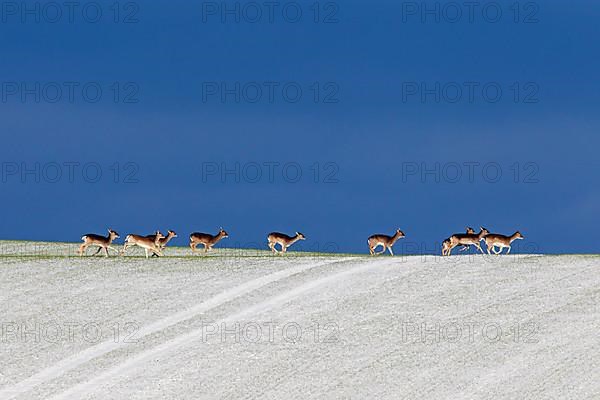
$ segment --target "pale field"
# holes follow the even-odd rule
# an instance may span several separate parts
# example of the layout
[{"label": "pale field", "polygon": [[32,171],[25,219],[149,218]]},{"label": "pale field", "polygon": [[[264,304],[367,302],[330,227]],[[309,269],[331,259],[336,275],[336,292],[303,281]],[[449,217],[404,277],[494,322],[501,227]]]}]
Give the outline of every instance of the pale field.
[{"label": "pale field", "polygon": [[435,256],[379,257],[291,252],[283,257],[257,250],[217,249],[208,256],[192,256],[187,248],[168,248],[164,258],[146,260],[138,250],[127,257],[74,257],[78,244],[0,242],[0,399],[252,399],[377,399],[600,399],[600,309],[600,256],[553,256],[525,255],[498,256],[466,255],[443,258]]}]

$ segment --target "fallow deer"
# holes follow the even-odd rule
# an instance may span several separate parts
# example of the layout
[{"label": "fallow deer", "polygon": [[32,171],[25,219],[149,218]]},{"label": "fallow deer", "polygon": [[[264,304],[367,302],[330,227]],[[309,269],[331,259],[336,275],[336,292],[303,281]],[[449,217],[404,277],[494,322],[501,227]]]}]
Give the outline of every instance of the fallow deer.
[{"label": "fallow deer", "polygon": [[484,253],[479,243],[485,236],[489,234],[488,230],[480,226],[480,232],[477,234],[455,234],[450,237],[450,245],[446,254],[446,255],[450,255],[452,249],[459,245],[472,245],[476,247],[483,255]]},{"label": "fallow deer", "polygon": [[163,256],[160,246],[160,240],[166,238],[160,231],[156,231],[154,235],[142,236],[141,235],[129,234],[126,238],[124,246],[121,253],[124,255],[126,251],[129,247],[136,246],[142,247],[144,249],[146,258],[149,258],[149,252],[155,253],[159,256]]},{"label": "fallow deer", "polygon": [[[177,233],[171,230],[168,230],[168,232],[167,236],[161,239],[160,239],[158,244],[161,251],[164,250],[164,249],[171,239],[177,237]],[[149,235],[146,237],[150,238],[155,239],[155,235]],[[152,257],[159,257],[157,253],[152,253]]]},{"label": "fallow deer", "polygon": [[[511,236],[507,236],[498,234],[488,234],[484,239],[487,247],[487,251],[491,256],[491,250],[497,255],[502,253],[503,248],[509,248],[506,254],[510,254],[511,248],[511,243],[515,240],[521,240],[525,237],[518,231]],[[495,250],[495,247],[499,247],[498,251]]]},{"label": "fallow deer", "polygon": [[120,237],[119,234],[111,229],[108,229],[108,236],[106,237],[100,235],[94,234],[87,234],[81,237],[84,243],[80,245],[79,252],[79,256],[83,256],[87,248],[91,245],[98,246],[98,250],[93,255],[98,254],[103,248],[105,251],[105,256],[108,257],[109,255],[108,248],[118,253],[118,250],[111,246],[112,242],[116,239]]},{"label": "fallow deer", "polygon": [[[381,234],[377,234],[373,235],[368,238],[368,242],[369,250],[371,255],[377,255],[385,253],[386,248],[393,257],[392,248],[396,241],[401,238],[405,238],[405,234],[399,229],[397,229],[396,233],[392,236]],[[378,246],[382,246],[383,250],[379,252],[374,251]]]},{"label": "fallow deer", "polygon": [[221,227],[219,231],[216,235],[212,235],[207,233],[203,233],[195,232],[190,235],[190,244],[189,244],[194,254],[197,250],[196,247],[200,244],[204,245],[204,249],[205,253],[212,249],[214,245],[224,238],[228,238],[228,233]]},{"label": "fallow deer", "polygon": [[[449,237],[442,242],[442,256],[448,255],[446,253],[449,255],[451,241]],[[466,233],[469,234],[475,234],[475,232],[471,227],[467,227],[466,229]],[[463,245],[459,251],[463,252],[467,250],[471,247],[468,245]]]},{"label": "fallow deer", "polygon": [[[301,233],[296,231],[296,235],[292,237],[282,233],[276,232],[271,232],[267,237],[269,247],[273,253],[285,253],[289,247],[295,243],[300,240],[304,240],[307,238]],[[277,251],[275,247],[279,243],[281,250]]]}]

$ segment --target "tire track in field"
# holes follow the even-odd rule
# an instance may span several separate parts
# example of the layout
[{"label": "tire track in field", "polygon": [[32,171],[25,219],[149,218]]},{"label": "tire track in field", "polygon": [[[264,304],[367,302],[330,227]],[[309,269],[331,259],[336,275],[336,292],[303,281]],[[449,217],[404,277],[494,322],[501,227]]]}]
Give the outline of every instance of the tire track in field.
[{"label": "tire track in field", "polygon": [[[275,381],[270,383],[269,385],[265,386],[255,393],[250,393],[246,394],[243,398],[245,400],[252,400],[264,398],[264,397],[268,392],[276,389],[284,383],[290,378],[303,372],[311,368],[309,365],[303,365],[303,366],[294,368],[284,375],[275,378]],[[407,273],[405,273],[396,275],[394,279],[405,279],[413,275],[421,273],[421,270],[409,270],[407,269],[403,271]],[[331,352],[331,348],[332,347],[328,346],[323,349],[320,352],[321,357],[326,358]]]},{"label": "tire track in field", "polygon": [[[154,347],[141,352],[127,360],[109,369],[92,379],[80,383],[50,398],[50,400],[66,400],[76,398],[81,398],[86,394],[117,377],[125,375],[133,376],[140,370],[144,369],[147,362],[160,356],[171,352],[202,337],[203,337],[205,326],[181,335]],[[309,291],[325,284],[333,282],[353,274],[381,267],[382,262],[371,262],[366,265],[362,265],[308,282],[257,304],[246,308],[216,322],[216,324],[229,323],[246,316],[266,311],[293,299]],[[383,264],[395,263],[393,261],[388,261]]]},{"label": "tire track in field", "polygon": [[[260,277],[227,290],[197,305],[157,321],[141,328],[137,333],[137,339],[153,334],[196,316],[267,285],[314,268],[342,261],[341,257],[313,264],[305,264],[279,271]],[[91,360],[121,348],[135,344],[108,340],[84,350],[72,356],[66,358],[51,366],[44,369],[28,378],[13,385],[0,389],[0,399],[9,400],[28,391],[41,384],[57,378]]]}]

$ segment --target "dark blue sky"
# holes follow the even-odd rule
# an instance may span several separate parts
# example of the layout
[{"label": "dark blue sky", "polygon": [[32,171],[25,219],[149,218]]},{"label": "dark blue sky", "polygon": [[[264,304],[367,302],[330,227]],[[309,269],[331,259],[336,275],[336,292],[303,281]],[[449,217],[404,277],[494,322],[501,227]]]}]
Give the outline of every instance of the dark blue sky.
[{"label": "dark blue sky", "polygon": [[[528,238],[519,244],[522,251],[597,253],[599,147],[600,4],[588,1],[510,2],[480,2],[471,10],[461,2],[277,2],[271,15],[266,3],[171,1],[118,3],[118,14],[112,2],[81,3],[73,10],[48,6],[48,2],[3,3],[0,25],[2,41],[0,120],[3,141],[0,147],[2,208],[0,238],[76,241],[86,232],[103,232],[109,226],[123,234],[175,229],[183,246],[191,231],[216,231],[220,225],[229,230],[228,246],[263,246],[268,231],[303,232],[308,238],[304,249],[366,252],[366,238],[373,233],[392,233],[398,226],[406,232],[405,251],[438,252],[439,241],[469,225],[509,234],[518,229]],[[98,6],[103,15],[95,21]]]}]

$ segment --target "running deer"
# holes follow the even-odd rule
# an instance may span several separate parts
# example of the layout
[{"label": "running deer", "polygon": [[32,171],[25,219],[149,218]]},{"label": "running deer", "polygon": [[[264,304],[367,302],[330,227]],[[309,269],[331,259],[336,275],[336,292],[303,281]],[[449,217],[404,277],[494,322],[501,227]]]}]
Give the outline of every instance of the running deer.
[{"label": "running deer", "polygon": [[212,249],[212,247],[224,238],[229,238],[228,233],[221,227],[219,231],[216,235],[212,235],[207,233],[203,233],[195,232],[190,235],[190,247],[195,254],[196,250],[197,252],[196,247],[200,244],[204,245],[204,251],[205,253]]},{"label": "running deer", "polygon": [[485,236],[489,234],[488,230],[480,226],[480,232],[477,234],[455,234],[450,237],[450,245],[447,251],[446,255],[450,255],[452,249],[459,245],[472,245],[476,247],[483,255],[484,253],[479,243]]},{"label": "running deer", "polygon": [[[442,256],[449,255],[450,248],[451,242],[449,237],[442,242]],[[467,227],[466,229],[466,233],[469,234],[475,234],[475,232],[472,227]],[[462,252],[467,250],[471,247],[468,245],[463,245],[460,250]]]},{"label": "running deer", "polygon": [[[509,248],[506,254],[510,254],[511,248],[511,243],[515,240],[521,240],[525,237],[518,231],[511,236],[506,236],[498,234],[488,234],[484,239],[487,247],[487,251],[491,256],[491,250],[497,255],[502,253],[503,248]],[[495,250],[495,247],[499,247],[498,251]]]},{"label": "running deer", "polygon": [[[165,248],[171,239],[177,237],[177,233],[171,230],[168,230],[168,232],[167,236],[159,240],[158,244],[161,251]],[[149,235],[146,237],[150,238],[155,239],[155,235]],[[152,253],[152,257],[159,257],[157,253]]]},{"label": "running deer", "polygon": [[94,234],[87,234],[81,237],[84,243],[80,245],[79,252],[79,256],[83,256],[88,246],[98,246],[98,250],[93,254],[94,256],[104,249],[106,258],[109,256],[108,248],[118,253],[118,250],[111,246],[112,242],[116,239],[120,237],[119,234],[111,229],[108,229],[108,236],[106,237],[100,235]]},{"label": "running deer", "polygon": [[149,258],[149,252],[155,253],[159,256],[163,256],[160,246],[160,240],[166,238],[161,232],[157,230],[154,235],[142,236],[138,235],[130,234],[126,237],[125,243],[121,253],[123,256],[129,247],[136,246],[142,247],[144,249],[146,258]]},{"label": "running deer", "polygon": [[[385,253],[386,248],[393,257],[392,248],[396,241],[401,238],[405,238],[405,234],[399,229],[397,229],[396,233],[392,236],[385,235],[381,234],[377,234],[373,235],[368,238],[368,242],[369,250],[371,255],[377,255]],[[380,252],[375,251],[378,246],[382,246],[384,249]]]},{"label": "running deer", "polygon": [[[296,231],[296,235],[292,237],[282,233],[276,232],[271,232],[267,238],[269,247],[273,253],[285,253],[289,247],[295,243],[300,240],[304,240],[307,238],[301,233]],[[275,247],[279,243],[281,250],[277,251]]]}]

